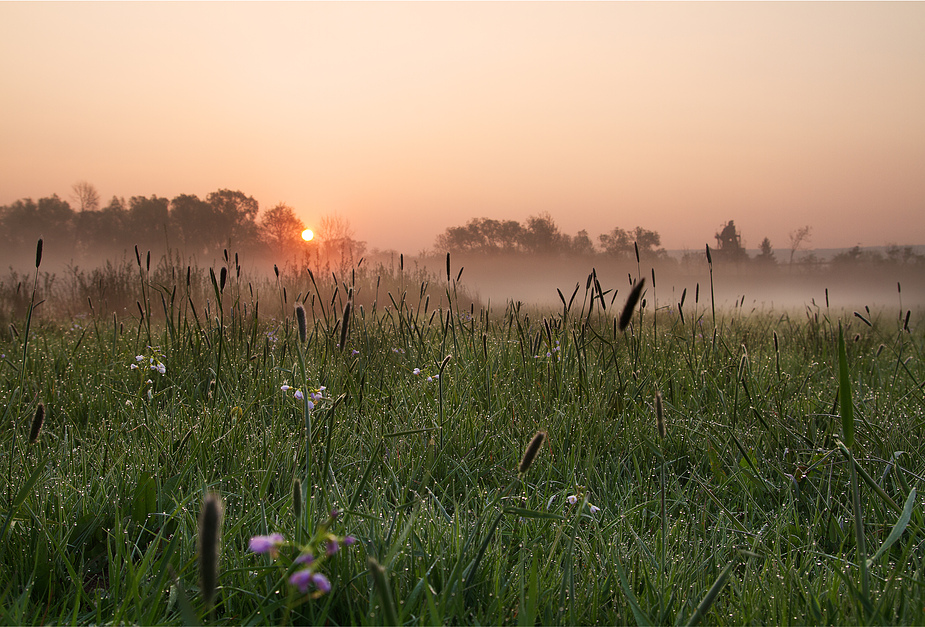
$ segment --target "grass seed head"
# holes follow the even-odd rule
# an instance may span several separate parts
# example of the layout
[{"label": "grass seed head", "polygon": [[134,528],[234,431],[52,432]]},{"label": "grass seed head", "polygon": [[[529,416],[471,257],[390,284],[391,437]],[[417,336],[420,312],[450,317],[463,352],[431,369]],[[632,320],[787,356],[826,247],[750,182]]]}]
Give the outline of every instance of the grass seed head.
[{"label": "grass seed head", "polygon": [[295,310],[298,328],[300,342],[304,344],[306,342],[307,334],[307,329],[306,314],[303,305],[300,303],[296,303]]},{"label": "grass seed head", "polygon": [[518,472],[522,475],[526,473],[529,469],[540,450],[547,435],[545,431],[539,431],[533,436],[526,449],[520,462]]},{"label": "grass seed head", "polygon": [[619,318],[619,327],[621,331],[624,331],[630,323],[635,307],[639,300],[645,283],[645,278],[641,278],[634,286],[629,295]]},{"label": "grass seed head", "polygon": [[340,346],[341,350],[344,350],[346,346],[346,342],[349,330],[351,307],[351,301],[348,300],[345,306],[343,314],[340,337]]},{"label": "grass seed head", "polygon": [[210,493],[204,498],[199,520],[199,571],[202,594],[207,607],[211,609],[217,586],[220,549],[220,541],[223,512],[222,500],[218,494]]},{"label": "grass seed head", "polygon": [[43,239],[39,238],[37,242],[35,267],[38,269],[40,265],[42,260],[43,248]]},{"label": "grass seed head", "polygon": [[301,520],[302,512],[302,487],[300,479],[296,478],[293,482],[292,491],[292,500],[293,512],[296,520]]},{"label": "grass seed head", "polygon": [[35,444],[39,439],[45,416],[45,409],[43,403],[39,403],[34,416],[31,427],[29,441],[30,444]]}]

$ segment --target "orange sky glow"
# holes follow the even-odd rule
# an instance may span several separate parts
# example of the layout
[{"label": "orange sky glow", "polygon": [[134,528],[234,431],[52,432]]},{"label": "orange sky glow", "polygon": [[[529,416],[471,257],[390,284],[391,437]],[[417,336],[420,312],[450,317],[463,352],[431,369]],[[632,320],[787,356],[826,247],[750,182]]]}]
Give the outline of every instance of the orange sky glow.
[{"label": "orange sky glow", "polygon": [[198,194],[229,187],[256,197],[263,210],[286,201],[311,228],[324,214],[345,216],[368,247],[414,253],[432,247],[436,235],[475,216],[519,220],[548,211],[565,234],[586,229],[593,240],[615,227],[657,230],[666,249],[700,249],[727,220],[734,219],[750,249],[767,236],[777,249],[787,249],[787,234],[805,223],[813,227],[812,247],[925,243],[925,3],[5,3],[0,3],[0,204],[55,194],[67,199],[72,184],[83,179],[95,185],[105,202],[112,196]]}]

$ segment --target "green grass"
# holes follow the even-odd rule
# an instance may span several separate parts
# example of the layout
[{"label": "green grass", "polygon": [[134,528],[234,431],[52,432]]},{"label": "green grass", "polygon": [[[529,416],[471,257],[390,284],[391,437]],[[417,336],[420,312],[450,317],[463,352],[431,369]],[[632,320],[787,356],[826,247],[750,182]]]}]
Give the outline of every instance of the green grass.
[{"label": "green grass", "polygon": [[[231,271],[223,290],[217,272],[148,276],[139,263],[134,316],[115,317],[98,306],[82,317],[17,318],[0,343],[0,399],[4,418],[0,441],[0,623],[277,624],[355,624],[896,623],[925,623],[925,521],[914,495],[925,469],[919,450],[925,419],[922,315],[915,311],[905,332],[902,316],[886,310],[856,315],[813,306],[802,311],[729,312],[687,302],[682,322],[676,302],[653,313],[654,292],[624,333],[617,330],[610,298],[596,283],[557,311],[528,310],[514,303],[490,313],[463,302],[457,282],[404,276],[393,269],[324,281],[315,276],[256,288]],[[214,491],[224,502],[218,587],[211,613],[199,592],[197,537],[202,498]],[[303,595],[287,583],[300,545],[319,553],[327,533],[359,540],[315,565],[333,584],[328,595]],[[279,532],[288,540],[277,559],[248,552],[250,537]],[[517,475],[524,449],[538,430],[549,435],[528,472]],[[327,388],[313,411],[279,388],[284,384],[307,390]],[[300,344],[291,298],[301,292],[309,315],[306,344]],[[38,402],[47,409],[39,442],[27,444]],[[655,392],[662,393],[668,437],[656,433]],[[294,480],[300,480],[305,499],[301,519],[295,516]],[[343,344],[341,315],[352,293],[355,304]],[[839,324],[845,340],[844,371],[839,370]],[[163,374],[149,368],[151,358],[167,367]],[[841,446],[848,418],[854,435]]]}]

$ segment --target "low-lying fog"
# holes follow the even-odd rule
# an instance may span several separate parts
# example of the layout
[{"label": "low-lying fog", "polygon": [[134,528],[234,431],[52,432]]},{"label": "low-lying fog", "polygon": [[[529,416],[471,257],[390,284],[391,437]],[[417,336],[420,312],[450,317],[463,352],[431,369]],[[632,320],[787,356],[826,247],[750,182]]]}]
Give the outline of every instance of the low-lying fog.
[{"label": "low-lying fog", "polygon": [[[542,257],[530,255],[490,256],[452,254],[450,274],[456,285],[460,307],[475,301],[475,310],[490,306],[490,312],[501,314],[509,300],[530,307],[558,310],[562,306],[559,291],[567,302],[576,291],[575,306],[580,308],[590,273],[595,272],[608,308],[621,309],[630,288],[630,278],[645,277],[647,307],[676,309],[685,291],[684,313],[711,308],[711,270],[706,260],[664,261],[654,267],[650,262],[602,257]],[[738,265],[715,260],[713,271],[714,296],[717,309],[780,311],[812,307],[853,310],[874,309],[890,311],[925,309],[925,269],[921,263],[793,264],[763,265],[752,261]],[[110,306],[119,314],[135,315],[138,273],[135,253],[126,251],[100,274],[93,271],[107,262],[77,264],[47,257],[41,266],[40,297],[49,299],[42,310],[76,316],[87,308],[88,296],[101,307]],[[414,258],[393,253],[367,254],[356,275],[357,303],[368,307],[378,297],[380,307],[389,305],[388,294],[399,300],[401,290],[407,291],[408,302],[416,302],[422,281],[428,281],[431,308],[441,306],[447,272],[445,255]],[[290,288],[286,305],[279,299],[273,261],[241,256],[242,281],[252,283],[262,302],[272,293],[272,298],[261,311],[273,316],[289,311],[294,300],[314,291],[303,264],[279,263],[281,286]],[[35,268],[33,263],[21,263],[0,275],[0,293],[6,301],[0,309],[22,309]],[[330,294],[334,285],[332,271],[341,287],[351,282],[355,263],[344,262],[319,264],[316,259],[310,266],[322,290]],[[174,259],[166,271],[156,271],[166,260],[151,255],[151,281],[175,284],[185,283],[188,260]],[[199,293],[207,300],[212,292],[208,285],[209,267],[218,275],[225,262],[220,258],[194,266],[193,275],[205,290]],[[227,265],[233,273],[236,269],[233,253]],[[142,265],[148,255],[141,253]]]},{"label": "low-lying fog", "polygon": [[[559,289],[568,301],[578,284],[579,293],[575,300],[582,298],[589,274],[594,270],[603,291],[608,307],[614,295],[612,290],[618,290],[613,306],[621,307],[630,286],[630,277],[645,276],[647,283],[647,299],[656,300],[658,307],[677,306],[686,288],[685,310],[696,300],[699,285],[699,306],[710,306],[710,269],[705,258],[700,266],[661,265],[655,267],[654,290],[651,264],[636,265],[635,261],[597,259],[588,263],[571,260],[540,258],[498,258],[486,259],[453,257],[453,276],[464,266],[460,283],[483,303],[491,302],[494,311],[509,300],[521,301],[526,305],[560,307]],[[754,264],[728,265],[716,262],[713,269],[714,295],[717,307],[731,308],[738,304],[747,312],[753,309],[793,309],[810,305],[826,306],[826,289],[829,307],[852,309],[901,307],[907,309],[925,306],[925,269],[909,266],[861,266],[846,269],[823,266],[782,265],[761,268]]]}]

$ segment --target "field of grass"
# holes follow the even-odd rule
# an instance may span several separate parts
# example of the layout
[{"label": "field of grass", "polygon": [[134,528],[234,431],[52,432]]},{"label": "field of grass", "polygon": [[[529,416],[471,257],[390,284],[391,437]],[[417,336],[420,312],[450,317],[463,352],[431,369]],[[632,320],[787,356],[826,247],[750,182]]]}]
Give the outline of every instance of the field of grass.
[{"label": "field of grass", "polygon": [[[462,299],[454,271],[436,280],[352,272],[341,278],[302,277],[300,286],[249,285],[232,264],[208,273],[154,273],[139,256],[134,282],[124,287],[139,303],[134,316],[114,316],[91,298],[81,316],[40,316],[32,311],[31,282],[19,291],[29,306],[0,339],[0,624],[689,624],[920,624],[925,622],[925,517],[917,493],[925,468],[919,449],[925,417],[922,314],[897,308],[839,312],[818,304],[792,311],[712,311],[708,286],[682,304],[663,302],[651,280],[623,330],[619,320],[630,289],[601,287],[593,275],[554,310],[529,310],[514,303],[488,312]],[[292,306],[292,294],[305,303],[305,326]]]}]

